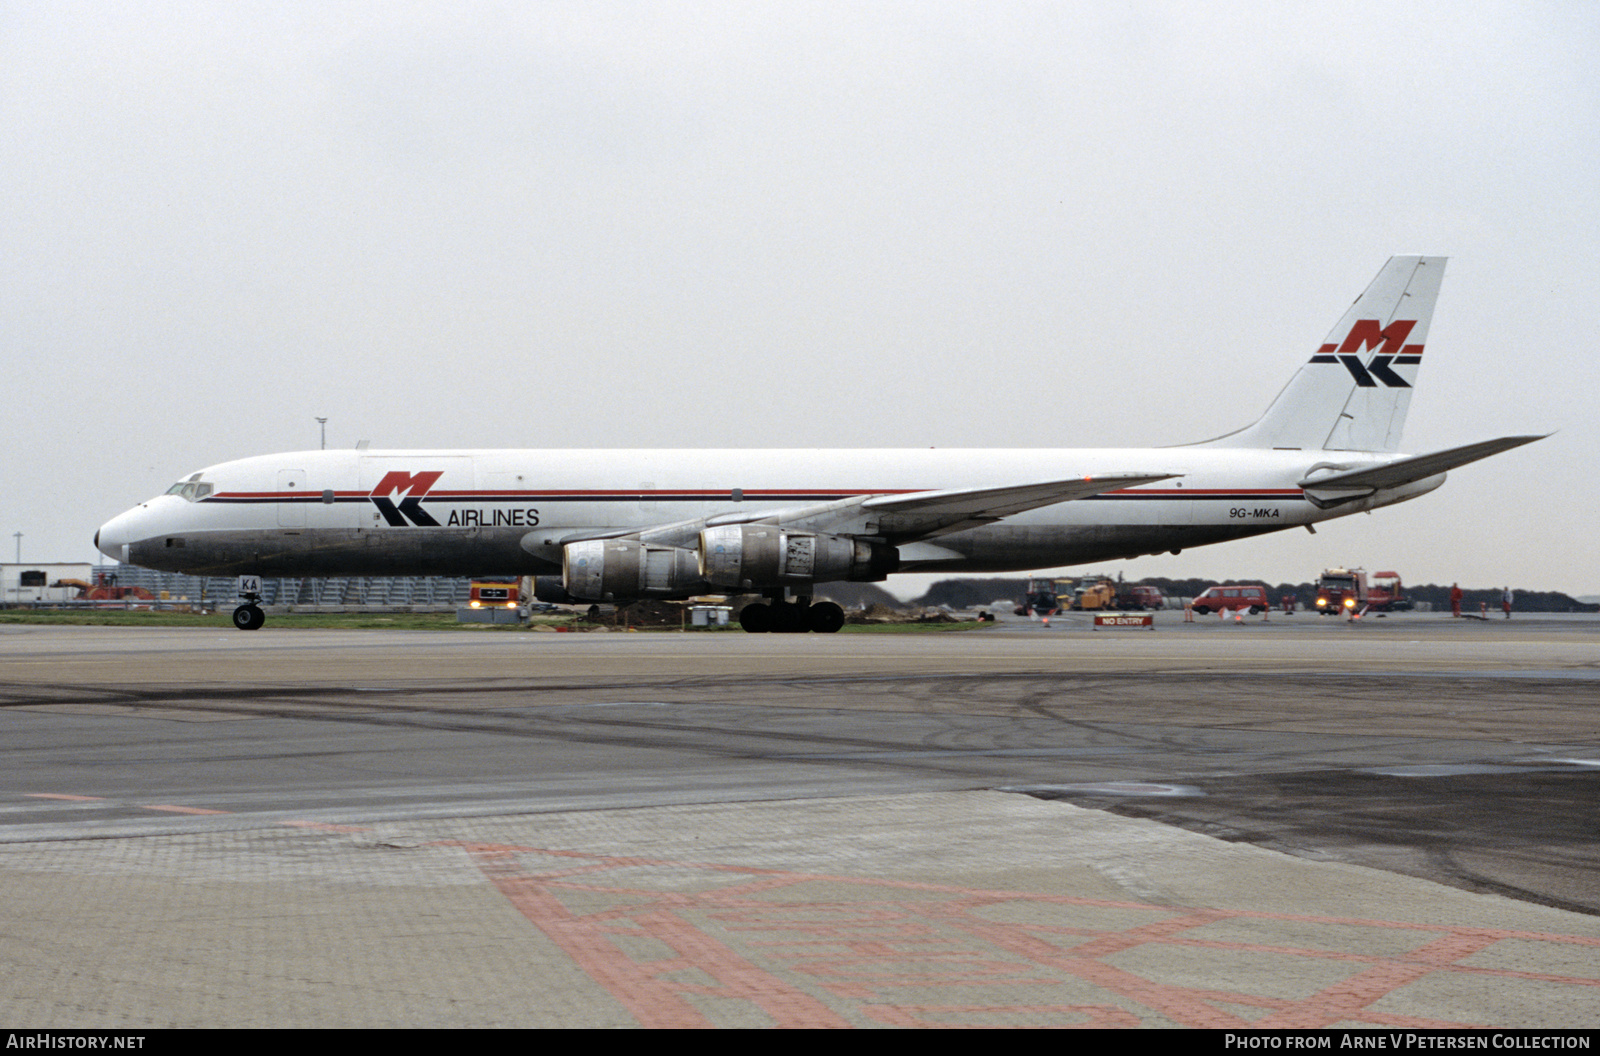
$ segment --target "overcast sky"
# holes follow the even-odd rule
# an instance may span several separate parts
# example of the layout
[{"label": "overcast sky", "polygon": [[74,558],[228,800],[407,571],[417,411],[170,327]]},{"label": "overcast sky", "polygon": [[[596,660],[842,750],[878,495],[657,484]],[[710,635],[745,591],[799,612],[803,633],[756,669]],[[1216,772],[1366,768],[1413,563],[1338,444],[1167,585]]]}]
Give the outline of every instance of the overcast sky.
[{"label": "overcast sky", "polygon": [[1403,447],[1419,452],[1502,435],[1560,430],[1549,440],[1461,469],[1427,498],[1321,527],[1117,565],[1130,574],[1307,580],[1334,563],[1400,570],[1408,580],[1600,592],[1596,331],[1600,324],[1600,9],[1589,3],[727,3],[141,3],[0,0],[0,347],[5,379],[0,557],[44,561],[92,560],[97,525],[199,467],[242,456],[317,447],[320,415],[331,447],[664,446],[1148,446],[1204,439],[1254,420],[1392,253],[1450,256]]}]

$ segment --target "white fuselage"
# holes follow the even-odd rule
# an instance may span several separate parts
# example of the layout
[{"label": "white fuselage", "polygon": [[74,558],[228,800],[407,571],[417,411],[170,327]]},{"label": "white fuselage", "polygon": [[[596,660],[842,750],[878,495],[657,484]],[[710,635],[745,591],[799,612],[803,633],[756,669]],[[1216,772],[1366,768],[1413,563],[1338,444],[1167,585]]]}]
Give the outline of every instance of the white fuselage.
[{"label": "white fuselage", "polygon": [[996,572],[1060,566],[1170,551],[1309,524],[1410,499],[1440,486],[1443,474],[1320,509],[1298,484],[1319,467],[1355,468],[1385,464],[1399,455],[1319,450],[1266,450],[1197,446],[1154,449],[624,450],[309,451],[257,457],[211,466],[169,492],[117,516],[99,530],[96,546],[111,557],[147,567],[200,574],[251,574],[283,576],[552,574],[560,572],[563,540],[731,514],[774,513],[850,497],[986,487],[1116,473],[1171,474],[1170,480],[1034,509],[903,547],[900,570]]},{"label": "white fuselage", "polygon": [[[819,583],[880,580],[897,571],[988,573],[1059,567],[1169,552],[1320,522],[1414,498],[1441,485],[1445,471],[1540,439],[1513,435],[1414,456],[1395,454],[1423,360],[1429,324],[1446,263],[1443,257],[1398,255],[1391,257],[1259,418],[1244,428],[1197,444],[1159,449],[617,450],[314,451],[251,458],[209,467],[102,526],[95,545],[114,558],[142,566],[197,574],[255,576],[534,575],[536,596],[547,600],[621,603],[710,592],[764,595],[766,602],[743,606],[739,620],[746,631],[838,631],[845,617],[835,602],[810,603]],[[251,631],[264,623],[253,579],[241,579],[235,626]]]}]

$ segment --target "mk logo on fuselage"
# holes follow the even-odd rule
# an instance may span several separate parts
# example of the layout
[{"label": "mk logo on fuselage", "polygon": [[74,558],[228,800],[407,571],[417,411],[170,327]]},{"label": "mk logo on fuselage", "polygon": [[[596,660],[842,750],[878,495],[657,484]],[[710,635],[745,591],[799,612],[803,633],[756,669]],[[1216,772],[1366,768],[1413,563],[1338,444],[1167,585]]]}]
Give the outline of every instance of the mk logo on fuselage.
[{"label": "mk logo on fuselage", "polygon": [[[1342,363],[1350,373],[1359,387],[1379,387],[1410,388],[1410,384],[1391,369],[1395,365],[1413,365],[1419,363],[1423,345],[1404,345],[1405,340],[1417,323],[1413,320],[1396,320],[1383,328],[1377,320],[1357,320],[1342,344],[1325,344],[1311,359],[1312,363]],[[1375,347],[1379,349],[1366,364],[1361,361],[1359,353]]]},{"label": "mk logo on fuselage", "polygon": [[[442,475],[442,470],[412,474],[401,471],[391,471],[384,476],[369,497],[389,525],[404,527],[409,523],[419,526],[438,526],[439,522],[421,508],[421,500]],[[392,497],[397,493],[405,496],[397,505]]]}]

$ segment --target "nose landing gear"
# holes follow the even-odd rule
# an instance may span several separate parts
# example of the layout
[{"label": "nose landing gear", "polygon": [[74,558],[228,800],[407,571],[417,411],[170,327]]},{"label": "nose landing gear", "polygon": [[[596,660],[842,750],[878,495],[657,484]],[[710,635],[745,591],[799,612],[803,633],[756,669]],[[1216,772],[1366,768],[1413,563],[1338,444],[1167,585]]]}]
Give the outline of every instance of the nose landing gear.
[{"label": "nose landing gear", "polygon": [[237,607],[232,614],[233,623],[238,630],[256,630],[263,626],[266,618],[264,612],[255,604],[248,602]]},{"label": "nose landing gear", "polygon": [[233,611],[232,618],[234,626],[240,630],[251,631],[259,629],[265,624],[266,616],[258,604],[261,599],[260,576],[240,576],[239,581],[238,592],[243,602]]}]

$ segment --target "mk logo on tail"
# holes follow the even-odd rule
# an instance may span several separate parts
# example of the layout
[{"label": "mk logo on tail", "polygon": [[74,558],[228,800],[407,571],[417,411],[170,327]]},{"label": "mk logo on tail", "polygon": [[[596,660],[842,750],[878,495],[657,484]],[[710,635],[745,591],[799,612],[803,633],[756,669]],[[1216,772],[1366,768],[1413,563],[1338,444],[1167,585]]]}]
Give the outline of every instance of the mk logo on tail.
[{"label": "mk logo on tail", "polygon": [[[421,500],[442,475],[442,470],[412,474],[401,471],[391,471],[385,475],[369,496],[390,526],[406,526],[408,522],[420,526],[438,526],[439,522],[421,508]],[[407,496],[397,506],[391,497],[396,492]]]},{"label": "mk logo on tail", "polygon": [[[1419,363],[1423,345],[1404,345],[1404,341],[1416,324],[1415,320],[1396,320],[1382,328],[1378,320],[1364,319],[1356,322],[1341,345],[1325,344],[1312,358],[1311,363],[1342,363],[1350,373],[1359,387],[1386,387],[1409,388],[1409,384],[1391,369],[1391,365],[1413,365]],[[1359,352],[1382,345],[1365,365],[1359,358]]]}]

